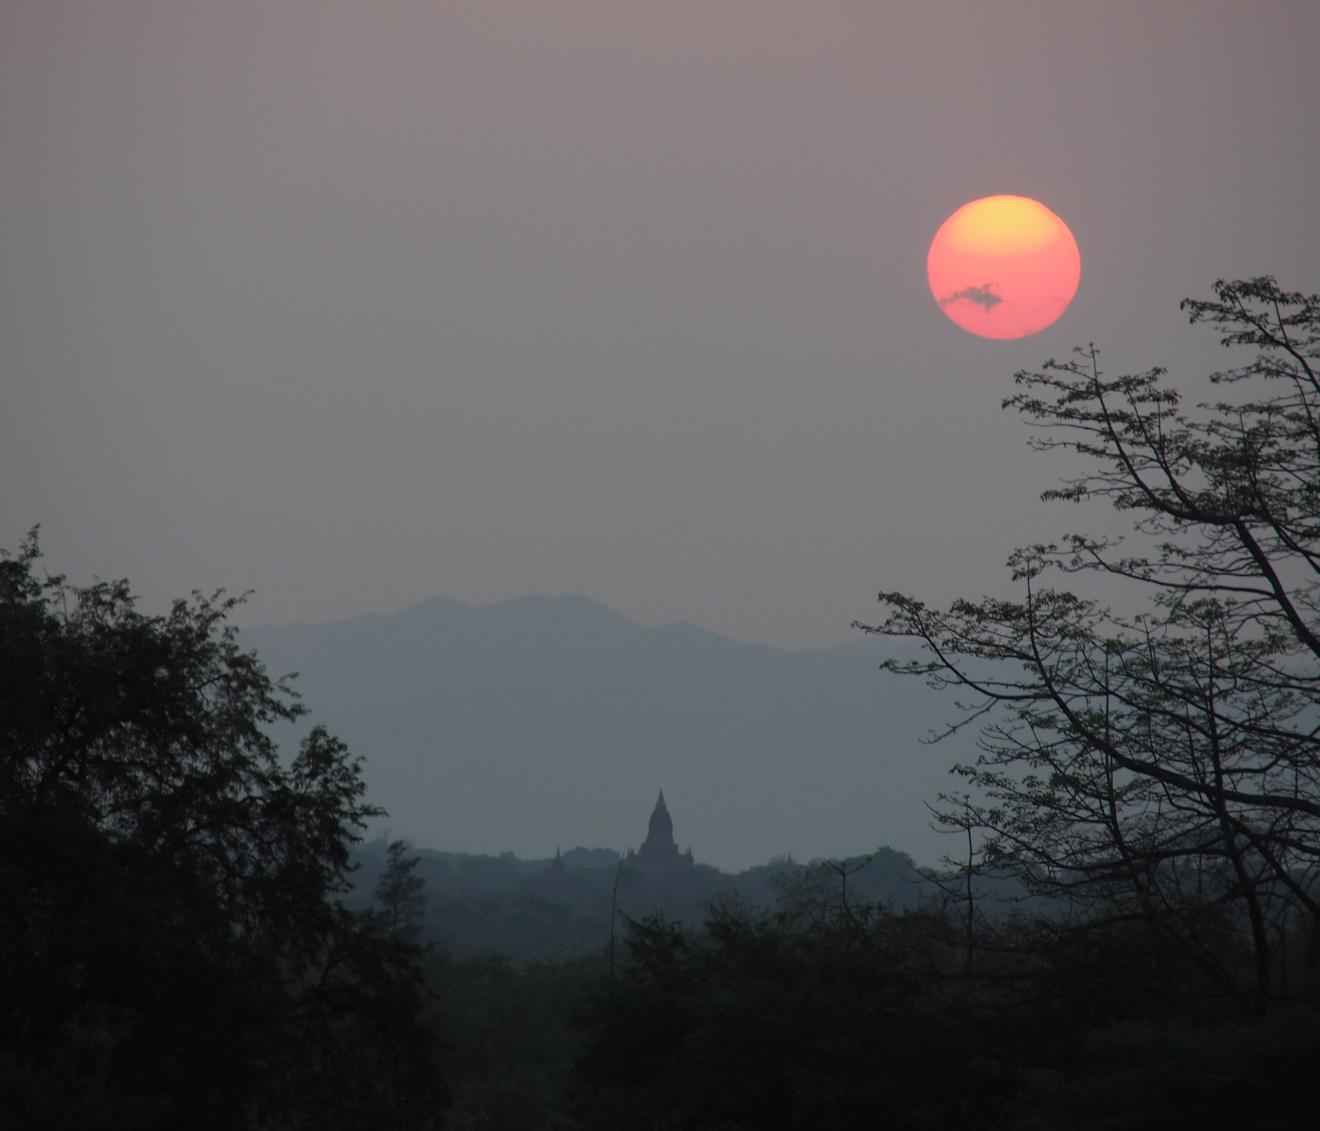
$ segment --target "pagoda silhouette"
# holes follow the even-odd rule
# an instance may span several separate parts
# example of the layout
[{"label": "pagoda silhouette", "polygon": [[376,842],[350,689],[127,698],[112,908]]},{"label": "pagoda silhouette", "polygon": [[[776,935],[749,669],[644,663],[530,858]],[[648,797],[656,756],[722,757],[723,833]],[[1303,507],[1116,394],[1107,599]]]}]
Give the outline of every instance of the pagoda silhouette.
[{"label": "pagoda silhouette", "polygon": [[690,847],[681,855],[673,834],[673,823],[661,790],[650,818],[646,840],[634,854],[630,849],[629,855],[638,864],[647,868],[663,869],[693,865],[693,855]]}]

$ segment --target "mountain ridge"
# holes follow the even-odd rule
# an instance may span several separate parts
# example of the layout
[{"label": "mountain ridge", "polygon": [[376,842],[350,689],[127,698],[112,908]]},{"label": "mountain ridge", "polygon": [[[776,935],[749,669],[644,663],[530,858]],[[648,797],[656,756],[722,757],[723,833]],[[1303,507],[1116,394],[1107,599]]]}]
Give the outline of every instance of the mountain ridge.
[{"label": "mountain ridge", "polygon": [[331,622],[248,628],[239,639],[259,652],[273,674],[299,672],[297,686],[311,712],[365,757],[370,797],[390,810],[389,827],[419,844],[543,857],[558,843],[580,841],[626,847],[641,838],[634,816],[663,787],[674,802],[680,839],[720,867],[745,867],[789,851],[800,857],[852,855],[886,842],[932,863],[942,850],[922,805],[941,787],[953,750],[919,748],[919,738],[942,722],[951,705],[916,681],[879,672],[887,642],[865,639],[822,648],[794,649],[742,642],[686,622],[644,627],[589,597],[517,597],[482,607],[440,597],[388,614],[366,614]]}]

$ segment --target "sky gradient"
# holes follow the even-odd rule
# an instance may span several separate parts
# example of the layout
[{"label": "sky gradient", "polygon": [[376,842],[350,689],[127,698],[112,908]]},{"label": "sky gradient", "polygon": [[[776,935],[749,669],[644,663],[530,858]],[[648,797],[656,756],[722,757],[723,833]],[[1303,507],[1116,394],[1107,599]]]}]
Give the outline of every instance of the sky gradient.
[{"label": "sky gradient", "polygon": [[[192,588],[254,589],[244,623],[311,621],[398,609],[437,594],[480,603],[529,594],[585,594],[647,624],[684,619],[746,640],[798,647],[845,640],[880,588],[912,591],[934,601],[1003,589],[1002,563],[1014,544],[1059,534],[1075,516],[1037,502],[1058,467],[1028,451],[1023,424],[998,409],[1013,372],[1093,339],[1115,370],[1166,364],[1190,388],[1216,357],[1212,333],[1187,329],[1176,303],[1225,277],[1271,272],[1292,289],[1320,290],[1320,225],[1317,221],[1320,8],[1311,3],[861,4],[559,2],[552,4],[5,0],[0,12],[0,546],[42,522],[49,564],[74,576],[129,576],[150,607]],[[1033,196],[1064,218],[1081,246],[1082,283],[1070,311],[1041,335],[1006,344],[977,339],[949,324],[927,292],[924,257],[935,230],[959,204],[994,192]]]}]

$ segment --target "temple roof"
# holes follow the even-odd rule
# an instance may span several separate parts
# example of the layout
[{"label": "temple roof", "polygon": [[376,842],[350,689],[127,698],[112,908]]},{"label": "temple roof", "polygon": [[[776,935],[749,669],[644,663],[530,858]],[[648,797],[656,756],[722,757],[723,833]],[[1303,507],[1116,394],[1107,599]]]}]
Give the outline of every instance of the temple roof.
[{"label": "temple roof", "polygon": [[667,851],[672,847],[676,849],[673,833],[672,819],[667,808],[662,790],[661,790],[650,818],[646,845]]}]

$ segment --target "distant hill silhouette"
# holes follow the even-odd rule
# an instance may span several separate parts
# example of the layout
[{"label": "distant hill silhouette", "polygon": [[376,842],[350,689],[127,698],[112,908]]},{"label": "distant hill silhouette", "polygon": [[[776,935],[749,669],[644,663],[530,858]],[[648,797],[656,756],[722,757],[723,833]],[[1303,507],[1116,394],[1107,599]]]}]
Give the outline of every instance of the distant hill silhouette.
[{"label": "distant hill silhouette", "polygon": [[677,818],[675,837],[701,861],[737,870],[788,852],[800,858],[856,855],[889,843],[930,864],[952,845],[930,831],[924,802],[952,784],[946,771],[959,751],[918,741],[947,717],[951,704],[917,682],[880,673],[881,643],[863,639],[828,649],[788,650],[742,643],[685,623],[646,628],[589,599],[528,597],[480,607],[437,598],[390,616],[364,616],[326,624],[253,628],[242,634],[275,674],[293,671],[314,719],[325,723],[364,756],[371,797],[390,811],[386,831],[429,847],[543,858],[567,843],[635,847],[640,840],[637,822],[663,785]]},{"label": "distant hill silhouette", "polygon": [[[734,874],[676,858],[666,866],[633,853],[623,857],[605,851],[576,848],[557,857],[529,860],[507,853],[497,856],[416,849],[419,875],[426,883],[426,908],[422,937],[457,955],[498,953],[522,960],[554,960],[604,950],[609,940],[611,911],[616,904],[620,923],[657,914],[695,929],[700,926],[711,903],[730,898],[756,909],[804,907],[816,912],[823,903],[837,905],[842,890],[836,863],[801,863],[783,857]],[[847,862],[849,905],[881,904],[899,911],[938,901],[940,887],[904,854],[885,848]],[[385,840],[373,840],[357,850],[353,902],[367,906],[385,859]]]},{"label": "distant hill silhouette", "polygon": [[[885,846],[849,859],[799,861],[785,855],[735,873],[722,871],[678,851],[672,836],[672,819],[662,793],[652,810],[644,843],[623,853],[577,847],[548,858],[523,859],[510,852],[492,855],[412,849],[427,896],[421,937],[456,954],[501,953],[520,960],[554,960],[602,950],[608,945],[612,915],[621,924],[655,915],[697,930],[715,904],[730,900],[753,910],[792,913],[811,922],[848,909],[877,905],[898,912],[945,906],[957,917],[964,881],[952,873],[918,867],[909,855]],[[978,913],[993,916],[1028,906],[1048,912],[1048,901],[1026,901],[1022,886],[1006,877],[989,875],[974,879]],[[372,905],[375,886],[385,864],[387,842],[381,837],[356,848],[351,901],[360,906]]]}]

